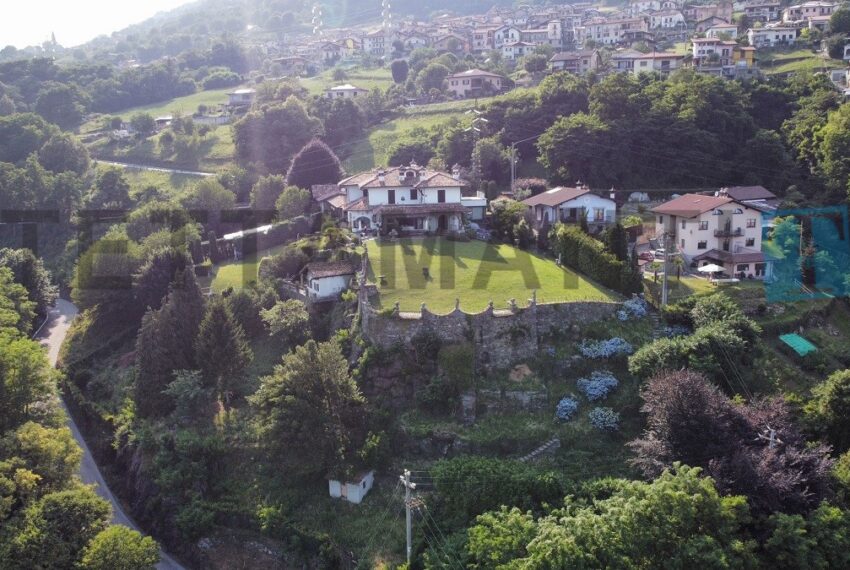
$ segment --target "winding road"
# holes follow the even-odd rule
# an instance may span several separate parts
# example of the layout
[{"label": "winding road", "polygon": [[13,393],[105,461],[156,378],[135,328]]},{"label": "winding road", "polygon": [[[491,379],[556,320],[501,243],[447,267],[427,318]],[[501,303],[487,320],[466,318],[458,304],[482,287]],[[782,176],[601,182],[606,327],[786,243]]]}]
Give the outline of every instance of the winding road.
[{"label": "winding road", "polygon": [[[69,428],[83,452],[80,470],[80,478],[84,484],[95,484],[97,493],[111,504],[113,516],[112,523],[123,525],[139,532],[143,532],[127,514],[122,506],[107,485],[81,433],[63,401],[62,406],[66,413]],[[60,349],[72,322],[78,311],[72,303],[62,299],[58,299],[55,306],[51,310],[47,321],[39,330],[36,337],[48,350],[48,356],[52,365],[56,365]],[[184,570],[183,566],[178,563],[164,551],[160,550],[161,561],[157,565],[157,570]]]}]

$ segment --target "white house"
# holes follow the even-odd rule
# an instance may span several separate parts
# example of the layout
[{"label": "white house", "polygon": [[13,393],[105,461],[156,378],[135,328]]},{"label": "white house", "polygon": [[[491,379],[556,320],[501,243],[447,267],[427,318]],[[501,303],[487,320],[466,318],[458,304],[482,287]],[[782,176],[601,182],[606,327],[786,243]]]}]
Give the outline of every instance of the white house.
[{"label": "white house", "polygon": [[455,169],[452,174],[433,170],[411,163],[410,165],[369,171],[342,180],[338,185],[346,194],[345,210],[349,226],[356,232],[375,229],[387,232],[392,229],[412,233],[460,231],[463,227],[463,215],[469,213],[462,199],[462,189],[469,185],[459,177],[459,169]]},{"label": "white house", "polygon": [[355,504],[360,504],[374,484],[374,470],[359,474],[353,481],[347,482],[334,479],[329,479],[329,493],[332,498],[341,498]]},{"label": "white house", "polygon": [[493,35],[493,47],[496,49],[501,49],[504,45],[520,41],[521,37],[521,31],[518,27],[512,26],[503,26],[496,29]]},{"label": "white house", "polygon": [[488,202],[483,192],[478,191],[475,196],[461,196],[461,203],[467,209],[469,219],[476,222],[484,220],[487,208]]},{"label": "white house", "polygon": [[598,70],[602,65],[602,57],[598,50],[580,50],[578,51],[555,53],[549,61],[552,72],[564,71],[579,75],[583,75],[589,72]]},{"label": "white house", "polygon": [[228,106],[234,107],[235,106],[250,106],[253,102],[256,95],[256,90],[249,88],[241,88],[227,94],[228,96]]},{"label": "white house", "polygon": [[752,205],[734,200],[724,192],[719,192],[714,195],[686,194],[675,198],[650,210],[657,216],[656,225],[659,235],[666,234],[671,241],[675,251],[681,254],[687,263],[698,266],[714,263],[723,266],[727,274],[761,279],[771,276],[773,262],[762,253],[762,211]]},{"label": "white house", "polygon": [[508,43],[502,46],[502,55],[505,60],[515,61],[526,55],[533,53],[536,46],[533,44],[526,42],[518,41],[516,42]]},{"label": "white house", "polygon": [[304,283],[307,290],[307,294],[310,299],[319,301],[334,299],[347,289],[356,271],[349,262],[335,262],[331,263],[319,262],[308,263],[304,270],[305,276]]},{"label": "white house", "polygon": [[757,48],[768,47],[773,47],[783,45],[794,45],[797,35],[797,29],[790,27],[766,27],[761,29],[749,28],[747,34],[750,46]]},{"label": "white house", "polygon": [[661,10],[650,14],[650,26],[654,29],[675,29],[684,28],[686,23],[684,16],[680,10],[674,10]]},{"label": "white house", "polygon": [[838,3],[833,2],[815,1],[801,3],[789,6],[782,11],[782,21],[786,23],[801,21],[807,21],[816,17],[827,17],[831,16],[838,6]]},{"label": "white house", "polygon": [[732,39],[738,38],[738,26],[735,24],[718,24],[711,27],[706,30],[706,38],[718,38],[727,36]]},{"label": "white house", "polygon": [[665,52],[652,52],[633,58],[633,66],[632,73],[636,75],[643,73],[659,73],[663,76],[667,76],[673,71],[680,68],[685,56],[680,54]]},{"label": "white house", "polygon": [[495,94],[501,91],[505,79],[502,75],[478,69],[473,69],[450,75],[446,77],[449,92],[456,97],[461,98],[490,94]]},{"label": "white house", "polygon": [[345,84],[325,89],[325,97],[329,99],[346,99],[362,97],[368,94],[368,90],[349,84]]},{"label": "white house", "polygon": [[602,197],[592,193],[589,187],[585,186],[578,187],[557,187],[528,198],[522,201],[532,212],[535,227],[539,229],[549,224],[562,223],[579,223],[584,215],[589,225],[602,225],[615,222],[616,204],[612,199]]}]

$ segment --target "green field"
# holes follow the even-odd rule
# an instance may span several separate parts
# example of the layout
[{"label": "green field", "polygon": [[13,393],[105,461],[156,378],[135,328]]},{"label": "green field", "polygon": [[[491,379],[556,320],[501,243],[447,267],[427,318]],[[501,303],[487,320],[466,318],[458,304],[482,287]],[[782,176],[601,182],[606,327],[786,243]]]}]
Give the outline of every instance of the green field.
[{"label": "green field", "polygon": [[215,292],[220,292],[229,288],[236,290],[240,289],[257,280],[260,261],[265,257],[276,255],[285,249],[287,245],[281,245],[250,255],[239,261],[233,261],[213,266],[211,276],[199,280],[202,287],[210,287]]},{"label": "green field", "polygon": [[[523,307],[536,289],[538,302],[546,303],[585,300],[607,301],[618,299],[617,295],[565,268],[559,267],[552,260],[506,245],[492,245],[481,241],[455,242],[440,237],[379,242],[372,240],[367,243],[370,265],[369,280],[378,285],[379,295],[373,302],[377,307],[390,308],[398,301],[402,311],[417,311],[423,301],[432,312],[447,313],[454,309],[456,297],[460,300],[462,310],[469,313],[483,311],[492,299],[496,308],[507,308],[509,299],[516,299],[518,305]],[[424,276],[423,267],[428,267],[429,277]],[[385,279],[383,284],[379,282],[382,275]]]},{"label": "green field", "polygon": [[837,60],[833,60],[809,49],[784,49],[780,50],[759,50],[757,54],[759,65],[768,75],[810,71],[815,72],[827,69],[840,68],[844,67],[844,62]]},{"label": "green field", "polygon": [[166,102],[131,108],[115,114],[126,121],[133,115],[141,112],[148,113],[155,117],[170,114],[177,112],[184,116],[189,116],[196,112],[199,105],[203,104],[208,107],[213,108],[228,101],[227,93],[239,88],[239,86],[198,92],[193,94],[173,99]]},{"label": "green field", "polygon": [[338,85],[349,83],[361,88],[370,90],[376,87],[383,89],[390,87],[393,83],[392,75],[390,69],[386,68],[368,69],[362,69],[356,68],[351,70],[346,70],[347,78],[340,80],[334,80],[332,77],[334,69],[328,70],[313,77],[300,79],[300,84],[307,89],[310,94],[319,95],[323,93],[325,89]]}]

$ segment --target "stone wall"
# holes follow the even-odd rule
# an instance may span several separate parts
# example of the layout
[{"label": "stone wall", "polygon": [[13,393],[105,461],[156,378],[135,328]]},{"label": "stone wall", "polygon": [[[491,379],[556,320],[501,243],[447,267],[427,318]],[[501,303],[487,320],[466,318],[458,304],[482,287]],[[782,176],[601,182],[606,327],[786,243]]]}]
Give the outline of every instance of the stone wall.
[{"label": "stone wall", "polygon": [[455,310],[446,315],[434,314],[423,304],[419,312],[413,313],[400,312],[397,307],[390,312],[379,312],[372,307],[367,294],[360,294],[361,321],[364,337],[372,343],[383,348],[390,348],[398,345],[409,346],[414,338],[423,333],[434,334],[445,344],[469,341],[474,343],[477,362],[485,369],[504,369],[537,353],[541,339],[551,334],[567,332],[583,325],[614,316],[621,304],[613,302],[581,302],[550,304],[538,304],[533,297],[524,308],[513,302],[507,309],[495,309],[492,305],[480,313],[470,314],[463,312],[457,304]]}]

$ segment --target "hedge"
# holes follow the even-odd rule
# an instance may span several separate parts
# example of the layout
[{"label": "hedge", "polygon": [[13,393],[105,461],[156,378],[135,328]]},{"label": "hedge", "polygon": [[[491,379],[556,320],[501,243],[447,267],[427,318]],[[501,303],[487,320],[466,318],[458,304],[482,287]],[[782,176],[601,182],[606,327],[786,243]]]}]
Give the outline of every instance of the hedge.
[{"label": "hedge", "polygon": [[619,260],[612,254],[606,251],[604,244],[583,232],[579,227],[560,224],[554,227],[550,235],[551,249],[556,255],[560,255],[563,263],[588,276],[607,288],[615,290],[627,295],[640,292],[642,287],[639,275],[632,269],[628,262]]}]

